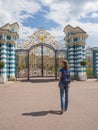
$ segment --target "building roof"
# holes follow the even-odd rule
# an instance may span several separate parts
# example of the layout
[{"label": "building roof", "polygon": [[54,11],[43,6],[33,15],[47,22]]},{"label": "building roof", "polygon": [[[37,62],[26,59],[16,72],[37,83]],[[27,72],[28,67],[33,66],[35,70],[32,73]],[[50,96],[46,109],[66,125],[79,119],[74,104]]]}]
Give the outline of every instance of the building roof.
[{"label": "building roof", "polygon": [[72,27],[71,25],[67,25],[64,29],[64,32],[65,34],[70,31],[72,32],[79,33],[87,33],[85,31],[78,26],[76,27]]},{"label": "building roof", "polygon": [[98,50],[98,47],[93,47],[92,50]]},{"label": "building roof", "polygon": [[0,28],[0,29],[9,30],[10,32],[11,29],[15,29],[17,32],[19,29],[19,25],[16,21],[15,23],[11,24],[8,23],[4,25],[1,27]]},{"label": "building roof", "polygon": [[[0,28],[0,34],[5,33],[6,34],[18,36],[16,37],[19,38],[19,36],[17,32],[19,29],[19,25],[16,21],[16,23],[10,24],[8,23],[4,25],[1,27]],[[17,30],[15,32],[11,32],[12,29],[13,31],[13,29]]]}]

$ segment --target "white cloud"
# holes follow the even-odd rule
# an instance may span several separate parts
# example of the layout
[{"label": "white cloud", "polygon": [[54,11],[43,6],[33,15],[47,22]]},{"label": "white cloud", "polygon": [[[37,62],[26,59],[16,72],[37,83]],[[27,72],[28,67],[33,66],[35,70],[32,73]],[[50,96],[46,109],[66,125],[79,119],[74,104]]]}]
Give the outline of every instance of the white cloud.
[{"label": "white cloud", "polygon": [[53,2],[53,0],[40,0],[43,5],[48,6],[52,4]]},{"label": "white cloud", "polygon": [[48,19],[50,19],[56,22],[61,25],[63,24],[64,26],[64,23],[68,22],[73,19],[74,20],[79,20],[81,16],[82,17],[86,17],[88,13],[97,11],[98,9],[98,0],[81,0],[83,1],[75,0],[51,0],[51,2],[47,2],[49,3],[45,4],[46,2],[46,0],[41,0],[42,4],[47,6],[48,6],[50,10],[46,15],[45,17]]},{"label": "white cloud", "polygon": [[34,0],[30,1],[26,0],[0,0],[0,26],[5,25],[3,24],[9,23],[18,22],[20,26],[19,35],[20,33],[20,38],[24,38],[28,35],[31,34],[31,30],[33,33],[33,29],[29,28],[31,27],[26,27],[22,25],[22,20],[23,22],[26,18],[30,17],[34,17],[32,15],[34,14],[41,9],[41,8],[40,4],[35,2]]},{"label": "white cloud", "polygon": [[59,27],[55,28],[51,28],[51,30],[48,30],[51,34],[57,38],[57,40],[63,40],[63,39],[65,35],[63,31],[63,28]]},{"label": "white cloud", "polygon": [[98,13],[92,13],[91,17],[96,18],[94,17],[98,17]]},{"label": "white cloud", "polygon": [[[78,20],[82,17],[87,19],[89,14],[91,13],[90,18],[98,17],[98,13],[95,11],[98,11],[98,0],[59,0],[0,0],[0,26],[7,23],[7,22],[12,23],[17,21],[20,25],[20,29],[19,34],[20,34],[20,38],[24,39],[29,35],[30,35],[36,30],[29,27],[26,27],[22,25],[22,22],[29,17],[33,17],[33,13],[34,14],[40,10],[44,12],[44,16],[46,19],[47,20],[52,20],[60,25],[59,27],[55,28],[54,27],[49,30],[51,33],[59,39],[63,39],[64,35],[65,35],[63,32],[64,27],[68,24],[70,24],[73,26],[79,26],[85,30],[88,34],[90,38],[88,38],[88,43],[92,44],[93,41],[97,46],[98,24],[96,23],[92,23],[88,21],[87,23],[84,23]],[[43,7],[42,9],[42,5],[43,5],[49,8],[49,11],[46,11]],[[96,38],[94,39],[96,40],[91,40],[91,37],[92,37],[92,39]]]},{"label": "white cloud", "polygon": [[[79,26],[84,29],[88,33],[89,37],[87,41],[92,46],[93,44],[97,46],[98,46],[97,41],[97,40],[91,40],[90,36],[91,37],[92,37],[96,39],[97,39],[98,31],[98,24],[96,23],[91,23],[88,19],[88,22],[84,23],[79,20],[82,17],[86,19],[88,18],[88,14],[93,14],[89,17],[92,18],[97,17],[98,15],[98,14],[94,12],[98,11],[98,0],[80,0],[82,1],[78,0],[52,0],[51,3],[47,3],[46,5],[45,1],[47,0],[41,0],[42,4],[48,6],[50,10],[46,15],[45,14],[46,19],[50,19],[59,24],[60,25],[59,30],[57,27],[58,33],[55,32],[57,32],[55,28],[51,30],[53,31],[51,32],[53,32],[58,36],[60,31],[60,35],[64,36],[61,32],[62,29],[68,24],[71,24],[73,26]],[[92,42],[94,41],[94,43]],[[61,30],[60,29],[61,27]]]},{"label": "white cloud", "polygon": [[[41,8],[39,4],[33,1],[21,0],[1,0],[0,3],[0,13],[1,19],[4,19],[3,22],[4,23],[0,23],[1,24],[3,24],[7,22],[12,22],[16,21],[21,22],[21,18],[23,17],[23,19],[25,15],[26,19],[28,15],[28,17],[31,15],[35,13],[41,9],[39,8]],[[23,11],[27,13],[24,15],[21,15],[21,14]],[[2,12],[4,12],[4,16],[3,14]],[[4,18],[5,16],[5,19]]]},{"label": "white cloud", "polygon": [[24,38],[24,40],[28,38],[28,36],[32,35],[34,32],[35,30],[36,32],[36,28],[33,28],[33,29],[29,27],[24,26],[21,24],[20,23],[20,28],[19,32],[20,38],[21,39],[23,40]]}]

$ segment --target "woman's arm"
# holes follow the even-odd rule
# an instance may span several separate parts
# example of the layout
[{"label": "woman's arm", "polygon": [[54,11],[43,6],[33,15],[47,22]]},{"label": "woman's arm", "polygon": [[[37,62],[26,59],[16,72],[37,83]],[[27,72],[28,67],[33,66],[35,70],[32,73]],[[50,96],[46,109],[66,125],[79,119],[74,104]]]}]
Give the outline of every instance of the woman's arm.
[{"label": "woman's arm", "polygon": [[62,74],[63,73],[59,72],[59,78],[58,87],[60,83],[61,82]]}]

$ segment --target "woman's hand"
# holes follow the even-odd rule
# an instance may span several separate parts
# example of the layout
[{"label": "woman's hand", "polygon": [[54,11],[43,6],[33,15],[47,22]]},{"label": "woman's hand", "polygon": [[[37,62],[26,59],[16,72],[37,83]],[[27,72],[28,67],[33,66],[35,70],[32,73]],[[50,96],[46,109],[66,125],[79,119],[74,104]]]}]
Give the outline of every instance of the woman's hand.
[{"label": "woman's hand", "polygon": [[59,79],[58,86],[60,89],[60,84],[62,76],[62,75],[61,71],[59,74]]}]

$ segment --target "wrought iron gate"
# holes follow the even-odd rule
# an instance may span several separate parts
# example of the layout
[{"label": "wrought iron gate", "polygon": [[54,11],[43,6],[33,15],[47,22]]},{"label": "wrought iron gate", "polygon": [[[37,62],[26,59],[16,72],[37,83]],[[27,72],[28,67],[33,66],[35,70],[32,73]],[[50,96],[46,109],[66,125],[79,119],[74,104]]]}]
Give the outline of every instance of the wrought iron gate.
[{"label": "wrought iron gate", "polygon": [[56,62],[55,49],[49,45],[47,45],[42,43],[31,47],[29,51],[29,78],[36,77],[51,77],[49,76],[54,77],[56,76]]},{"label": "wrought iron gate", "polygon": [[36,77],[54,77],[56,80],[58,75],[58,70],[60,66],[60,63],[62,59],[65,59],[66,55],[65,50],[57,50],[51,46],[47,44],[43,43],[39,43],[41,44],[37,44],[28,49],[18,49],[17,52],[17,70],[16,77],[19,78],[25,78],[30,79]]}]

